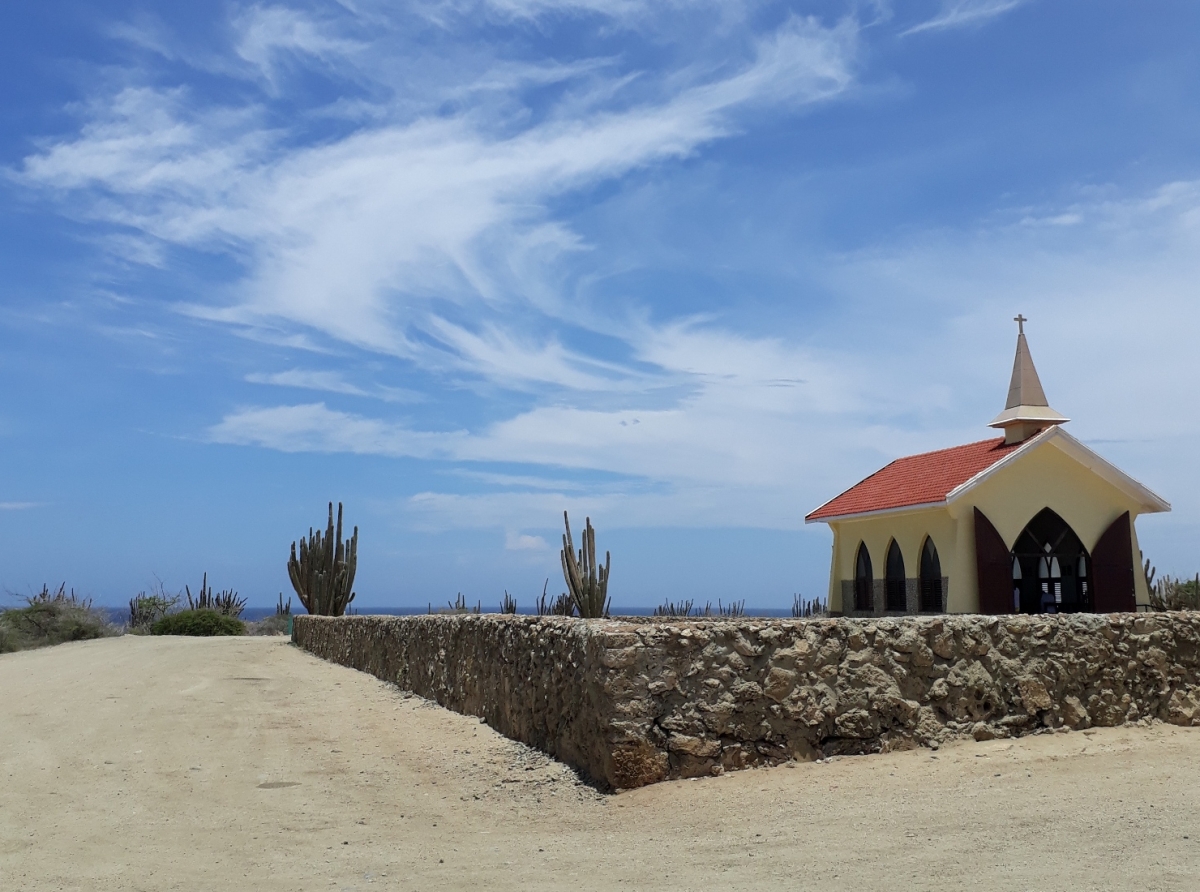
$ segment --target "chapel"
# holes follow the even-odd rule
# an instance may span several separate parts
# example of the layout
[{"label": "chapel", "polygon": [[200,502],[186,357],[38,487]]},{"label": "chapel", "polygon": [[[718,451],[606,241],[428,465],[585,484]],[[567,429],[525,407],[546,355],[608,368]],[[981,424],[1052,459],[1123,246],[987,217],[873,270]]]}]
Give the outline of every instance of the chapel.
[{"label": "chapel", "polygon": [[1134,522],[1139,514],[1170,511],[1168,503],[1065,431],[1066,418],[1049,406],[1030,353],[1023,326],[1027,319],[1019,314],[1016,353],[1005,409],[989,424],[1004,436],[897,459],[810,513],[805,522],[827,522],[834,533],[828,606],[833,615],[860,616],[947,613],[1131,612],[1150,603],[1146,579],[1134,556],[1140,554]]}]

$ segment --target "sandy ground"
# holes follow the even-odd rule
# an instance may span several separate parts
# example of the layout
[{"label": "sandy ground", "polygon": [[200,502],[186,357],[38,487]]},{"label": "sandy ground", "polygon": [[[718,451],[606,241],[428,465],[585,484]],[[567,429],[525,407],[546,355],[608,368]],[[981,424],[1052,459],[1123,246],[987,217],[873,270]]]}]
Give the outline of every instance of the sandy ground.
[{"label": "sandy ground", "polygon": [[719,778],[667,783],[616,795],[600,795],[559,764],[495,734],[489,727],[398,692],[370,677],[322,662],[277,639],[179,639],[126,637],[0,657],[0,889],[160,890],[561,889],[1080,890],[1200,890],[1200,731],[1154,726],[1060,734],[735,773]]}]

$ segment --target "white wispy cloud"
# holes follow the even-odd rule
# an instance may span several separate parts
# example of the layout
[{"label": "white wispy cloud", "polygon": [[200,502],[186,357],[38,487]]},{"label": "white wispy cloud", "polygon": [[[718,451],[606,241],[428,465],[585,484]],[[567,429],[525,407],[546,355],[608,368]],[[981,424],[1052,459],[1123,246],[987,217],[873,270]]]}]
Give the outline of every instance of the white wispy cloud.
[{"label": "white wispy cloud", "polygon": [[[420,5],[439,34],[478,27],[479,17],[540,33],[563,16],[601,19],[625,36],[648,30],[673,52],[664,68],[636,67],[621,53],[502,58],[487,45],[465,41],[442,60],[406,34],[387,4],[363,0],[333,20],[284,5],[239,7],[227,48],[183,51],[150,26],[124,34],[129,44],[240,81],[234,101],[133,68],[115,90],[110,76],[82,107],[79,131],[43,142],[11,176],[27,189],[54,198],[65,213],[98,226],[130,261],[166,267],[178,251],[217,255],[236,268],[232,282],[180,309],[241,336],[312,351],[346,344],[398,358],[430,379],[436,418],[345,410],[332,398],[387,395],[365,375],[298,368],[250,375],[251,383],[323,391],[330,401],[233,408],[207,432],[210,441],[280,450],[395,456],[450,464],[491,492],[421,492],[402,509],[430,528],[534,529],[561,509],[605,515],[611,525],[733,525],[797,528],[805,512],[895,455],[979,438],[1002,397],[1012,350],[1007,320],[1019,310],[1034,319],[1030,337],[1052,401],[1092,435],[1115,439],[1123,425],[1184,437],[1194,429],[1191,398],[1159,382],[1195,380],[1198,370],[1186,346],[1195,329],[1200,190],[1194,182],[1169,183],[1147,195],[1081,193],[1076,200],[1003,210],[970,230],[910,232],[842,256],[808,246],[807,286],[829,298],[811,338],[791,315],[775,337],[744,330],[736,312],[703,320],[672,309],[598,305],[566,270],[597,252],[560,206],[631,176],[670,168],[753,126],[756,116],[791,114],[854,94],[860,65],[860,25],[791,16],[765,33],[745,24],[744,7],[728,4],[698,57],[667,26],[677,6],[636,2],[521,0]],[[1017,8],[1015,0],[957,0],[905,34],[981,24]],[[294,85],[301,76],[333,80],[338,100],[314,102]],[[458,410],[439,398],[459,389],[498,400],[485,411]],[[606,477],[604,486],[580,486],[587,474]],[[1105,362],[1101,356],[1144,356],[1137,362]]]},{"label": "white wispy cloud", "polygon": [[308,452],[347,453],[426,458],[452,457],[456,443],[464,438],[464,432],[441,433],[416,431],[398,424],[329,409],[324,403],[244,409],[232,413],[208,431],[209,440],[219,443],[261,446],[287,452]]},{"label": "white wispy cloud", "polygon": [[345,380],[338,372],[292,369],[287,371],[275,373],[252,373],[245,376],[246,382],[297,388],[360,396],[367,396],[368,392]]},{"label": "white wispy cloud", "polygon": [[[880,293],[893,295],[904,313],[925,320],[921,334],[895,338],[897,319],[885,312],[870,321],[854,314],[849,331],[872,348],[864,352],[804,348],[769,339],[748,339],[701,323],[649,327],[632,336],[638,358],[666,378],[690,383],[652,407],[630,408],[631,396],[614,389],[617,408],[541,405],[470,431],[431,432],[312,406],[234,412],[211,432],[214,439],[290,450],[353,451],[432,458],[482,467],[495,463],[616,474],[606,486],[560,486],[555,479],[460,470],[503,492],[422,492],[405,503],[405,512],[427,528],[539,526],[563,507],[605,518],[610,526],[727,525],[799,528],[805,512],[896,456],[990,436],[984,425],[1002,405],[1015,337],[1007,320],[1019,310],[1032,319],[1028,334],[1052,404],[1072,417],[1076,435],[1113,441],[1114,457],[1139,477],[1137,446],[1120,444],[1131,435],[1158,438],[1198,436],[1196,396],[1176,385],[1200,375],[1200,361],[1184,346],[1200,336],[1194,281],[1200,281],[1200,188],[1183,181],[1140,195],[1083,197],[1066,205],[1017,210],[976,231],[915,233],[899,243],[822,261],[828,287],[852,303]],[[1074,225],[1037,233],[1018,221],[1029,215],[1052,218],[1069,213],[1079,218]],[[1145,356],[1138,362],[1105,362],[1104,356]],[[1156,476],[1146,482],[1174,495]]]},{"label": "white wispy cloud", "polygon": [[310,390],[379,399],[388,402],[401,402],[408,403],[424,401],[425,396],[409,389],[376,385],[369,389],[365,389],[347,380],[340,372],[295,368],[286,371],[273,373],[250,373],[245,376],[245,380],[250,383]]},{"label": "white wispy cloud", "polygon": [[[448,116],[419,115],[407,121],[360,127],[340,138],[313,145],[289,146],[285,133],[267,124],[262,105],[208,106],[186,87],[127,86],[113,96],[96,98],[78,137],[54,143],[26,159],[18,178],[27,186],[54,191],[71,212],[165,244],[230,254],[245,263],[246,276],[221,305],[207,307],[207,318],[248,325],[269,321],[294,325],[364,348],[472,373],[510,385],[525,378],[566,387],[594,388],[597,360],[570,353],[549,336],[532,345],[530,335],[503,331],[499,319],[470,329],[431,310],[430,299],[453,300],[466,308],[482,301],[485,313],[533,294],[537,311],[561,318],[569,310],[538,282],[560,257],[584,247],[563,224],[548,217],[547,204],[556,198],[650,165],[686,156],[736,130],[738,112],[759,105],[815,103],[836,96],[852,84],[857,32],[850,19],[832,27],[795,17],[756,42],[742,65],[721,76],[697,81],[698,71],[670,72],[641,102],[615,101],[600,108],[566,105],[578,116],[545,115],[538,123],[516,130],[479,109]],[[287,38],[302,47],[306,30],[261,11],[241,22],[243,39],[270,48]]]},{"label": "white wispy cloud", "polygon": [[979,25],[989,20],[1006,13],[1029,1],[1027,0],[944,0],[941,11],[934,17],[902,32],[901,36],[928,31],[947,30],[961,27]]},{"label": "white wispy cloud", "polygon": [[30,509],[40,507],[41,503],[35,502],[9,501],[0,501],[0,510],[9,511],[17,511]]},{"label": "white wispy cloud", "polygon": [[239,36],[236,48],[237,55],[257,68],[273,89],[277,87],[277,67],[298,54],[334,67],[344,65],[367,49],[363,42],[337,35],[337,22],[319,20],[302,11],[280,5],[261,6],[254,5],[238,13],[234,19],[234,26]]}]

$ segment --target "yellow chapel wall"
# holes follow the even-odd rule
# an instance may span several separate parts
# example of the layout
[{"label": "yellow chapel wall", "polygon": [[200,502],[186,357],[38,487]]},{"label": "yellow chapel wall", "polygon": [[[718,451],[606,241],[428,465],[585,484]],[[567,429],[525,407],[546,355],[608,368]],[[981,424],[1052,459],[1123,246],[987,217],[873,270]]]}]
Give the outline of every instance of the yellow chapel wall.
[{"label": "yellow chapel wall", "polygon": [[858,546],[861,541],[866,543],[871,559],[874,579],[885,579],[887,550],[893,538],[898,542],[904,562],[906,577],[913,578],[919,577],[921,552],[926,536],[932,536],[941,564],[942,576],[951,578],[948,588],[949,606],[952,612],[959,612],[953,607],[958,550],[956,540],[957,524],[944,506],[842,521],[830,522],[834,535],[834,550],[830,582],[829,601],[831,610],[844,613],[841,601],[841,580],[854,580]]},{"label": "yellow chapel wall", "polygon": [[[1132,552],[1136,559],[1139,551],[1134,521],[1143,508],[1142,504],[1067,454],[1052,442],[1037,448],[978,484],[969,493],[951,506],[951,513],[968,527],[972,521],[972,508],[977,507],[988,517],[1010,549],[1024,528],[1038,512],[1047,507],[1059,514],[1079,537],[1090,555],[1100,537],[1121,514],[1129,510],[1131,516]],[[977,582],[973,571],[962,580],[962,587],[969,591],[970,610],[978,610]],[[1138,604],[1148,604],[1149,599],[1144,576],[1135,566],[1135,596]],[[973,528],[967,543],[972,570],[975,562]]]},{"label": "yellow chapel wall", "polygon": [[[927,534],[933,537],[947,584],[947,612],[970,613],[979,611],[974,538],[973,507],[978,507],[996,527],[1009,549],[1032,518],[1046,506],[1057,512],[1075,531],[1090,555],[1103,531],[1126,510],[1134,520],[1143,506],[1051,443],[1038,447],[978,484],[964,497],[948,505],[831,522],[834,538],[829,590],[830,610],[843,612],[841,580],[853,580],[858,544],[865,541],[870,553],[875,580],[886,576],[886,550],[894,537],[901,548],[907,577],[919,577],[920,550]],[[1149,604],[1144,575],[1135,567],[1135,596],[1138,604]],[[1139,555],[1136,528],[1131,523],[1133,555]]]}]

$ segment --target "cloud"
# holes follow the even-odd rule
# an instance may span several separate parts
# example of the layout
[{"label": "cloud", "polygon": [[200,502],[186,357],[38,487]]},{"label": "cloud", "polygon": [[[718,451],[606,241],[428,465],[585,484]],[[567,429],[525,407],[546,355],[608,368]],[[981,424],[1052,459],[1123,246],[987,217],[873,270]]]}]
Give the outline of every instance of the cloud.
[{"label": "cloud", "polygon": [[902,32],[900,37],[927,31],[947,30],[961,27],[976,26],[1010,11],[1024,4],[1028,0],[943,0],[942,8],[938,15]]},{"label": "cloud", "polygon": [[619,380],[608,391],[625,405],[607,409],[564,405],[538,406],[471,431],[419,431],[396,423],[329,409],[324,403],[238,410],[210,430],[213,441],[284,449],[430,457],[469,462],[499,462],[594,470],[651,479],[732,484],[767,485],[782,475],[798,476],[813,453],[813,444],[804,444],[806,430],[814,416],[831,417],[863,411],[871,402],[851,387],[856,376],[838,370],[843,364],[836,355],[824,358],[770,339],[749,340],[724,331],[675,324],[665,329],[648,328],[638,334],[637,353],[646,368],[646,381],[685,382],[682,394],[671,390],[639,409],[626,405],[632,399],[647,403],[645,391],[633,396]]},{"label": "cloud", "polygon": [[16,511],[32,509],[41,506],[42,503],[34,502],[5,501],[0,503],[0,511]]},{"label": "cloud", "polygon": [[310,452],[347,453],[428,458],[445,457],[450,454],[456,441],[462,439],[463,433],[437,433],[413,431],[401,425],[332,410],[323,403],[243,409],[230,414],[207,431],[210,442],[240,445],[255,445],[285,452]]},{"label": "cloud", "polygon": [[368,396],[367,392],[348,382],[337,372],[292,369],[284,372],[274,373],[253,373],[245,376],[246,382],[307,389],[358,396]]},{"label": "cloud", "polygon": [[540,536],[514,533],[510,531],[506,534],[505,549],[509,551],[548,551],[550,547],[546,540]]},{"label": "cloud", "polygon": [[[211,442],[288,451],[416,458],[471,482],[474,492],[421,492],[401,500],[407,518],[428,528],[535,529],[566,506],[616,524],[801,528],[804,513],[897,455],[981,438],[1002,401],[1013,349],[1008,320],[1019,310],[1031,318],[1030,339],[1050,397],[1083,436],[1127,441],[1128,429],[1187,439],[1197,415],[1176,382],[1193,380],[1200,187],[1184,179],[1136,196],[1109,185],[1037,207],[1003,207],[955,230],[909,230],[842,254],[815,243],[743,257],[717,315],[701,318],[688,279],[671,283],[663,300],[589,287],[619,264],[576,209],[630,183],[709,163],[712,148],[778,118],[855,95],[860,68],[859,24],[790,16],[764,32],[741,4],[697,5],[630,2],[524,0],[421,4],[417,22],[387,4],[367,0],[317,15],[281,5],[239,7],[226,47],[183,50],[150,28],[128,38],[149,52],[237,80],[217,90],[147,63],[98,81],[75,131],[40,143],[11,177],[88,226],[125,259],[169,270],[182,259],[215,258],[212,287],[175,308],[271,346],[327,353],[304,361],[342,369],[302,369],[292,357],[249,382],[328,393],[322,403],[276,392],[254,405],[228,409],[207,433]],[[959,0],[905,34],[985,23],[1020,4]],[[755,320],[737,296],[786,265],[792,290]],[[384,366],[428,396],[419,415],[339,398],[409,398],[410,390],[368,384]]]},{"label": "cloud", "polygon": [[[397,422],[335,412],[321,405],[257,409],[231,414],[211,432],[215,440],[291,450],[376,452],[454,463],[456,472],[502,492],[422,492],[404,503],[404,512],[419,528],[537,528],[563,508],[603,517],[610,526],[738,526],[799,530],[804,513],[898,455],[986,438],[985,424],[1003,405],[1015,336],[1009,318],[1024,311],[1032,349],[1052,404],[1075,419],[1070,430],[1085,439],[1108,440],[1104,453],[1188,510],[1177,489],[1190,487],[1187,468],[1145,463],[1145,440],[1183,442],[1199,433],[1190,390],[1182,395],[1176,383],[1200,376],[1200,362],[1183,346],[1200,337],[1194,282],[1200,281],[1200,184],[1175,181],[1141,195],[1084,193],[1063,205],[1012,209],[974,230],[911,232],[900,242],[819,260],[825,289],[842,296],[852,343],[870,343],[868,352],[795,345],[775,338],[750,338],[698,321],[643,326],[628,333],[633,356],[649,382],[671,382],[655,396],[611,388],[613,406],[539,405],[453,432],[422,431]],[[1030,217],[1053,219],[1068,214],[1078,221],[1038,231],[1021,222]],[[898,314],[925,319],[922,330],[897,339]],[[856,305],[878,293],[891,295],[893,311],[874,304],[865,316]],[[576,473],[608,475],[580,487]],[[515,475],[489,471],[496,464],[524,469]]]},{"label": "cloud", "polygon": [[308,370],[297,368],[277,373],[253,373],[245,375],[245,380],[250,383],[287,387],[378,399],[388,402],[419,402],[425,399],[423,395],[407,389],[377,385],[371,390],[364,389],[346,380],[341,373],[332,371]]},{"label": "cloud", "polygon": [[[580,81],[582,95],[595,94],[599,106],[573,96],[524,126],[483,106],[441,116],[424,112],[396,122],[394,110],[381,106],[381,118],[332,139],[298,145],[270,119],[264,102],[213,106],[187,87],[126,86],[114,95],[95,98],[78,138],[55,141],[26,159],[17,179],[58,196],[69,213],[140,235],[127,259],[162,256],[151,244],[230,255],[246,272],[221,305],[192,309],[197,315],[239,326],[290,325],[372,351],[411,359],[428,368],[465,372],[511,387],[534,383],[593,390],[613,370],[560,344],[552,335],[507,331],[514,301],[555,324],[566,315],[587,326],[595,321],[573,312],[545,279],[560,258],[586,248],[574,233],[548,215],[553,201],[643,168],[686,156],[737,131],[739,116],[758,108],[814,104],[842,94],[852,84],[858,31],[849,19],[833,27],[796,17],[751,43],[741,62],[718,74],[690,67],[660,75],[631,97]],[[309,30],[271,6],[239,19],[242,48],[264,64],[280,46],[319,56],[329,48],[308,41]],[[564,71],[562,77],[584,77],[585,66]],[[356,53],[338,45],[344,63]]]},{"label": "cloud", "polygon": [[585,488],[581,482],[557,478],[497,473],[457,468],[453,472],[456,476],[493,486],[508,488],[524,488],[537,490],[566,491],[578,491]]},{"label": "cloud", "polygon": [[335,21],[319,21],[298,10],[279,5],[265,6],[254,5],[236,15],[233,24],[239,36],[236,48],[237,55],[257,68],[265,80],[275,89],[278,84],[278,68],[290,58],[305,56],[338,68],[366,50],[362,42],[334,35],[338,31]]}]

